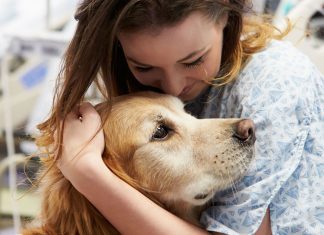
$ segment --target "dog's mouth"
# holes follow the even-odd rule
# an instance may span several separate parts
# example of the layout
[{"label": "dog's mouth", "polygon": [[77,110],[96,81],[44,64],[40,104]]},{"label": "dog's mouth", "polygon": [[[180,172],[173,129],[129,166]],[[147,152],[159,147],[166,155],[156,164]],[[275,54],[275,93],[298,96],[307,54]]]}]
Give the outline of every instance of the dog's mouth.
[{"label": "dog's mouth", "polygon": [[193,201],[195,201],[194,205],[195,204],[198,205],[202,205],[204,204],[212,198],[216,192],[216,190],[214,189],[210,189],[210,188],[206,190],[202,190],[204,191],[198,193],[193,197]]},{"label": "dog's mouth", "polygon": [[197,194],[194,198],[196,200],[201,200],[206,199],[209,195],[211,193],[199,193],[201,194]]}]

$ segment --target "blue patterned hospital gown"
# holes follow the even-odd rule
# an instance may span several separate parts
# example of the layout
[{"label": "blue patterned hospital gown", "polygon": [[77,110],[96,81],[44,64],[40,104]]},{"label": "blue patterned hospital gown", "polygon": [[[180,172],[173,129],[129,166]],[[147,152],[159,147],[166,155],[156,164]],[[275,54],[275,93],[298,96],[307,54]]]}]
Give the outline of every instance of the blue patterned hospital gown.
[{"label": "blue patterned hospital gown", "polygon": [[236,81],[222,88],[210,88],[194,101],[185,106],[189,111],[200,118],[208,118],[215,117],[219,118],[240,117],[253,119],[256,125],[256,158],[245,177],[230,189],[220,193],[214,197],[212,206],[202,213],[201,222],[209,231],[216,231],[231,235],[242,234],[252,234],[257,230],[268,207],[270,208],[272,232],[276,235],[294,234],[307,235],[324,235],[324,78],[307,57],[294,48],[289,42],[273,41],[268,48],[254,55],[243,70]]}]

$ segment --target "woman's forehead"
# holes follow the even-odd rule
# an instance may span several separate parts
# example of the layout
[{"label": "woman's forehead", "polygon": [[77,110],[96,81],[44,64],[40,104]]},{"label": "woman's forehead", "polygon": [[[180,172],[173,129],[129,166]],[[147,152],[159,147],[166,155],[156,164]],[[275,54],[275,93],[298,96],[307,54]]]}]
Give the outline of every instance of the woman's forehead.
[{"label": "woman's forehead", "polygon": [[133,58],[141,58],[150,57],[152,54],[158,57],[167,53],[179,54],[179,58],[183,58],[180,56],[185,56],[193,51],[199,50],[207,46],[212,43],[217,35],[217,25],[212,22],[207,20],[206,18],[199,14],[192,14],[179,24],[173,26],[161,28],[158,33],[153,33],[148,30],[135,32],[123,32],[119,33],[118,38],[126,55]]}]

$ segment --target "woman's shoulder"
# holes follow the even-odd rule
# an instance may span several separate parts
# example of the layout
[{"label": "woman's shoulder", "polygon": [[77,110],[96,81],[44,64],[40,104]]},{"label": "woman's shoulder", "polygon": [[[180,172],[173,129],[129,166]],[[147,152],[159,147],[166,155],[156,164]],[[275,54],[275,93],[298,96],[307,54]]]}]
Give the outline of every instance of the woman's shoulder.
[{"label": "woman's shoulder", "polygon": [[253,55],[248,63],[233,84],[228,85],[223,95],[230,105],[226,106],[237,107],[238,111],[245,110],[251,112],[254,110],[262,109],[266,106],[269,111],[270,107],[277,109],[282,107],[282,110],[296,109],[296,107],[307,110],[311,113],[317,96],[323,97],[323,91],[318,90],[324,88],[324,81],[323,77],[310,60],[302,53],[298,51],[292,43],[281,41],[273,41],[263,50]]},{"label": "woman's shoulder", "polygon": [[266,48],[259,52],[252,55],[248,62],[242,70],[235,82],[234,87],[239,90],[249,90],[256,87],[268,90],[275,87],[280,90],[280,86],[285,91],[290,88],[297,88],[301,89],[304,85],[311,86],[316,83],[309,83],[312,81],[322,77],[322,76],[316,67],[305,54],[301,52],[292,44],[290,42],[273,40]]},{"label": "woman's shoulder", "polygon": [[275,59],[277,62],[279,58],[281,61],[291,61],[292,57],[290,56],[298,57],[295,59],[303,59],[301,60],[307,59],[307,56],[297,49],[297,48],[294,44],[289,41],[281,40],[275,40],[273,39],[262,49],[251,56],[251,58],[250,62],[254,63],[253,62],[257,59],[258,60],[262,60],[266,63],[266,60],[271,60]]},{"label": "woman's shoulder", "polygon": [[[251,56],[245,67],[242,70],[240,76],[244,76],[248,74],[253,77],[257,77],[261,80],[264,76],[271,75],[275,78],[286,79],[288,74],[289,77],[294,76],[299,76],[308,74],[315,69],[315,67],[308,57],[297,49],[291,42],[285,41],[272,40],[267,47]],[[286,77],[281,77],[282,75],[286,75]]]}]

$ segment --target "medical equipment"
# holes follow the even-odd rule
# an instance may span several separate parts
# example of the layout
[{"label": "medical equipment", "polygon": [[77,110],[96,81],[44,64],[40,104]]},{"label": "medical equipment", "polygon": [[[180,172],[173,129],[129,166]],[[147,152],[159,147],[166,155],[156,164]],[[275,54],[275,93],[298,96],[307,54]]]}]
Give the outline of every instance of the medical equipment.
[{"label": "medical equipment", "polygon": [[[316,12],[323,11],[324,0],[303,0],[291,8],[288,12],[286,16],[282,16],[278,13],[275,18],[274,22],[277,27],[282,30],[287,26],[287,17],[291,23],[293,27],[289,34],[285,38],[285,40],[291,41],[296,47],[308,56],[324,75],[324,41],[317,40],[311,33],[308,26],[312,26],[312,23],[310,22],[311,16],[315,14]],[[322,17],[322,21],[318,20],[324,25],[324,20]]]},{"label": "medical equipment", "polygon": [[[21,13],[17,19],[9,22],[4,26],[0,26],[1,43],[2,47],[0,52],[1,70],[1,105],[0,115],[4,118],[4,126],[0,130],[5,129],[5,138],[7,149],[7,157],[0,161],[0,166],[9,166],[9,180],[11,205],[14,223],[14,234],[18,234],[21,226],[20,217],[20,211],[16,200],[17,198],[16,159],[14,144],[13,131],[17,124],[21,122],[23,118],[27,118],[25,113],[27,102],[33,101],[39,94],[41,89],[40,85],[49,73],[49,62],[51,57],[61,56],[70,39],[70,35],[63,32],[50,30],[52,23],[48,17],[46,21],[44,18],[27,17]],[[9,70],[10,66],[10,61],[17,55],[23,55],[23,57],[28,58],[26,64],[24,64],[11,74]],[[62,7],[57,13],[62,16],[67,8]],[[66,5],[77,1],[55,1],[55,3],[60,2]],[[39,6],[29,1],[25,6],[34,7]],[[18,115],[13,115],[12,110],[15,106],[20,108],[16,109]],[[25,90],[30,96],[20,96]],[[72,15],[73,11],[70,7],[70,19]],[[32,66],[32,69],[28,69],[27,65]],[[35,9],[29,12],[35,13]],[[30,89],[29,94],[26,89]],[[0,120],[2,126],[3,120]],[[47,1],[48,5],[51,2]]]},{"label": "medical equipment", "polygon": [[[20,56],[28,54],[28,59],[16,69],[8,74],[10,76],[9,83],[9,88],[11,91],[11,102],[14,115],[12,120],[14,127],[19,127],[28,117],[41,91],[46,80],[51,79],[55,79],[56,75],[50,70],[54,66],[57,68],[53,61],[45,60],[34,54],[51,54],[54,56],[59,57],[64,49],[65,44],[62,44],[53,46],[51,41],[57,41],[56,39],[68,41],[72,34],[71,29],[74,25],[71,19],[75,8],[76,0],[67,1],[61,0],[51,2],[47,0],[47,6],[45,0],[34,0],[34,2],[39,4],[31,4],[30,1],[16,0],[18,2],[16,12],[17,17],[13,20],[8,21],[5,25],[0,25],[0,60],[7,49],[6,45],[10,43],[11,51],[16,55]],[[1,95],[1,85],[0,87],[0,137],[2,133],[4,125],[3,118],[3,99]],[[19,38],[24,38],[24,44],[19,44]],[[64,26],[71,21],[68,25],[69,29]],[[37,50],[45,50],[43,51],[35,51]]]},{"label": "medical equipment", "polygon": [[[11,94],[11,106],[10,104],[11,111],[14,115],[12,116],[11,120],[14,127],[22,126],[23,123],[29,115],[32,108],[39,94],[43,87],[48,75],[49,65],[49,61],[43,61],[37,58],[33,59],[27,60],[14,71],[9,73],[10,78],[9,83],[9,87]],[[0,96],[0,130],[4,130],[4,122],[3,118],[4,110],[4,102],[3,96]],[[0,90],[4,90],[2,86],[0,86]]]}]

